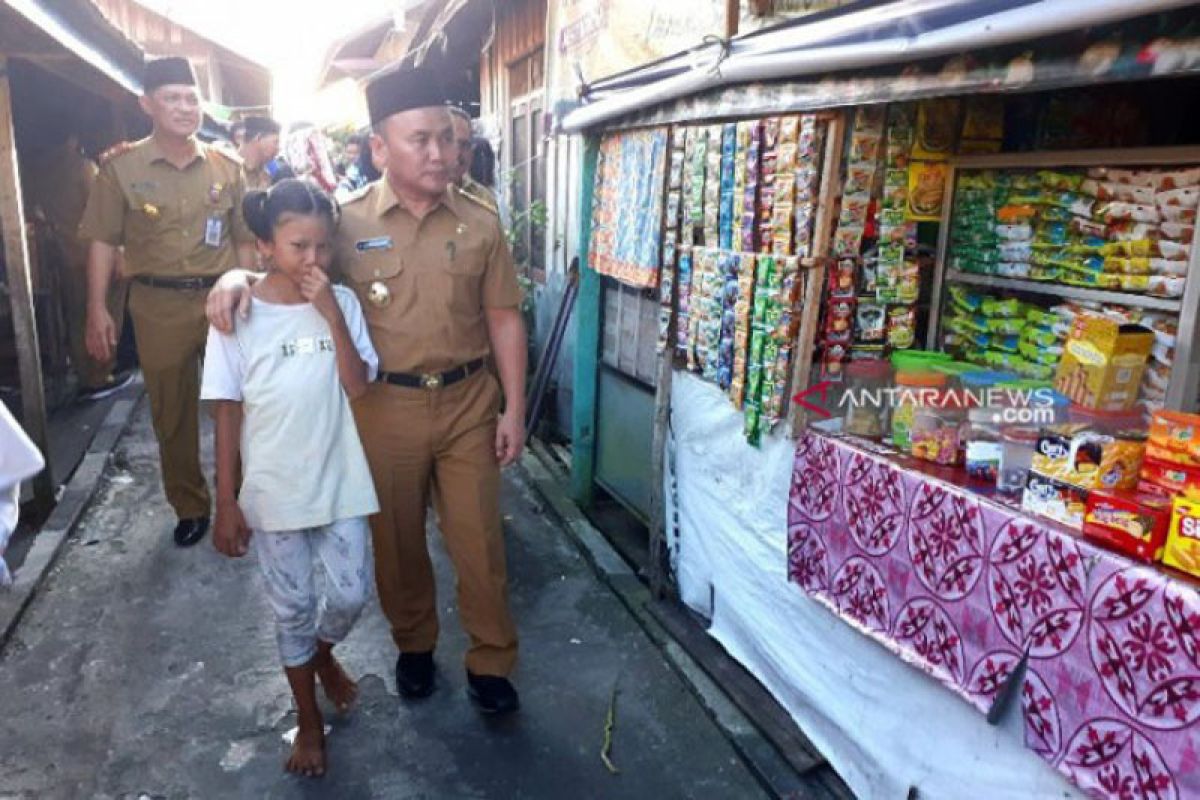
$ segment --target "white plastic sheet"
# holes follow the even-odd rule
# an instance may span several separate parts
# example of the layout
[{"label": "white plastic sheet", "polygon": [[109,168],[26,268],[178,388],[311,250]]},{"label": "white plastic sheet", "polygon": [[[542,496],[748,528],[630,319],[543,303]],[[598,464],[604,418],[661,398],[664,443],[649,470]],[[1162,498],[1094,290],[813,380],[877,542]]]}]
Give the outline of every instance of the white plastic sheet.
[{"label": "white plastic sheet", "polygon": [[760,450],[747,445],[742,435],[742,417],[717,388],[687,373],[675,372],[672,387],[672,431],[667,458],[668,519],[677,521],[675,566],[683,601],[713,621],[709,633],[766,686],[860,798],[904,798],[915,785],[921,798],[986,800],[1084,797],[1023,744],[1019,710],[1013,707],[1000,726],[989,726],[984,716],[920,671],[911,668],[808,597],[787,579],[786,512],[794,445],[783,432],[765,438]]},{"label": "white plastic sheet", "polygon": [[11,578],[7,565],[3,557],[10,538],[17,525],[20,487],[22,481],[40,472],[44,465],[43,457],[4,404],[0,402],[0,587],[9,585]]}]

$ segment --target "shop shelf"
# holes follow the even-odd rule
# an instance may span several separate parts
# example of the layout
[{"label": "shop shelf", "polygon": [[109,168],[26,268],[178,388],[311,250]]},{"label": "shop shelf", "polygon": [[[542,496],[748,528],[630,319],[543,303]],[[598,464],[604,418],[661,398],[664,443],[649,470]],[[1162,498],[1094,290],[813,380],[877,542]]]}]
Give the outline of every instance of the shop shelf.
[{"label": "shop shelf", "polygon": [[965,272],[959,270],[947,269],[944,278],[951,282],[1051,296],[1074,300],[1090,301],[1178,313],[1183,305],[1179,298],[1165,298],[1150,295],[1094,289],[1054,283],[1028,280]]}]

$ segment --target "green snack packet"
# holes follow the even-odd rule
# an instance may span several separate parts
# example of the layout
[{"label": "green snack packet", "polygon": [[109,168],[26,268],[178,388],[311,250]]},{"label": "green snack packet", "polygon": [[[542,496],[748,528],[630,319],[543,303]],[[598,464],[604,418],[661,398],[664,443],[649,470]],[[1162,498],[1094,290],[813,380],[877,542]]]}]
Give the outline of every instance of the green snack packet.
[{"label": "green snack packet", "polygon": [[1013,298],[1000,299],[992,297],[985,297],[981,304],[981,310],[983,314],[989,317],[998,317],[1009,318],[1016,317],[1020,314],[1021,308],[1020,303],[1017,299]]},{"label": "green snack packet", "polygon": [[1012,335],[1019,335],[1026,324],[1022,319],[1005,318],[993,318],[987,320],[986,325],[987,332],[995,334]]}]

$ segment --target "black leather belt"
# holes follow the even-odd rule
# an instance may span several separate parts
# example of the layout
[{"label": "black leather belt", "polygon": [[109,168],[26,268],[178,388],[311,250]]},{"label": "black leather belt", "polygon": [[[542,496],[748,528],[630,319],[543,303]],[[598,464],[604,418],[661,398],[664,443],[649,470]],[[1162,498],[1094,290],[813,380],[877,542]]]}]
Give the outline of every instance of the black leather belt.
[{"label": "black leather belt", "polygon": [[220,276],[172,277],[164,277],[148,275],[139,275],[134,277],[136,282],[155,288],[161,288],[181,290],[193,290],[208,289],[215,285]]},{"label": "black leather belt", "polygon": [[485,359],[480,358],[445,372],[416,374],[410,373],[380,372],[376,381],[408,388],[416,388],[437,389],[450,386],[468,377],[481,369],[485,363]]}]

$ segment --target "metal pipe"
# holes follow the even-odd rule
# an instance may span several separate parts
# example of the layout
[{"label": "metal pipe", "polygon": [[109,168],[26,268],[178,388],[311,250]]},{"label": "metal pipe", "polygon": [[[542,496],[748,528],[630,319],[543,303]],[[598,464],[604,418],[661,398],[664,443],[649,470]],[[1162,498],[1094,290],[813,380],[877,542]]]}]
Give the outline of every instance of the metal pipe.
[{"label": "metal pipe", "polygon": [[682,97],[721,86],[912,61],[1012,43],[1194,5],[1194,0],[1142,0],[1136,4],[1123,0],[1044,0],[1038,3],[990,15],[925,33],[876,41],[796,50],[795,42],[804,40],[803,27],[780,33],[791,33],[792,49],[768,51],[763,47],[783,43],[758,41],[753,51],[741,50],[719,64],[719,69],[696,68],[685,74],[583,106],[569,113],[561,122],[561,130],[570,134],[595,127],[615,118]]}]

